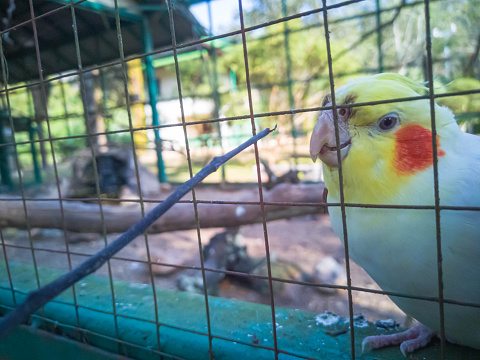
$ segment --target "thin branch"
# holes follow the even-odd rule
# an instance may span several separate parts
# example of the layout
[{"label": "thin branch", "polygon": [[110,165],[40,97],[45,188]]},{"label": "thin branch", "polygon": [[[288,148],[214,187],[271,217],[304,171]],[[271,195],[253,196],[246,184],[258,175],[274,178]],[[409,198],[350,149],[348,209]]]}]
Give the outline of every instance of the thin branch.
[{"label": "thin branch", "polygon": [[56,280],[37,290],[30,292],[25,301],[19,305],[6,316],[3,319],[0,323],[0,339],[9,333],[17,326],[24,322],[30,315],[81,279],[91,274],[97,270],[115,254],[123,248],[138,236],[144,233],[147,229],[152,224],[198,184],[209,175],[214,172],[227,161],[277,128],[272,130],[266,129],[251,138],[230,152],[222,156],[213,158],[213,160],[193,177],[182,185],[171,195],[163,202],[156,207],[141,220],[130,228],[116,240],[74,269]]}]

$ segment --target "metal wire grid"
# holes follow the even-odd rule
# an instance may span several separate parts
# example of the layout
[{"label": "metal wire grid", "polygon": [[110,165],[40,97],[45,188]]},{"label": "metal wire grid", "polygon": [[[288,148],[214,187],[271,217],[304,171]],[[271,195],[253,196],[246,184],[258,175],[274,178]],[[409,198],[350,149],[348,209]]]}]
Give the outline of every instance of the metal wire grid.
[{"label": "metal wire grid", "polygon": [[[262,113],[254,113],[254,118],[262,118],[272,116],[293,115],[310,112],[315,112],[332,109],[334,106],[322,106],[318,107],[314,107]],[[355,108],[370,105],[374,105],[430,99],[431,95],[423,95],[419,96],[393,99],[360,103],[337,105],[337,108]],[[133,131],[133,132],[158,129],[176,127],[182,127],[183,123],[175,124],[162,124],[154,126],[147,126],[135,127],[131,129],[124,129],[91,133],[90,136],[112,135]],[[46,142],[73,139],[84,139],[90,137],[87,134],[74,135],[66,136],[15,142],[14,143],[0,144],[0,148],[14,145],[25,145],[35,143],[42,143]],[[251,115],[240,115],[238,116],[222,117],[211,119],[195,121],[189,121],[186,126],[193,125],[216,123],[230,121],[249,119]],[[432,95],[434,99],[475,94],[480,94],[480,89],[473,89],[473,90],[436,94]],[[32,84],[16,87],[16,89],[32,86]],[[0,95],[5,95],[6,91],[0,89]],[[39,198],[33,198],[30,200],[41,199]],[[115,199],[109,199],[107,200],[118,201]],[[52,200],[50,198],[40,200]],[[58,117],[53,120],[60,120]],[[68,200],[67,197],[62,200]],[[4,201],[9,199],[0,199]],[[46,82],[52,79],[47,79]],[[78,117],[76,115],[72,117]],[[92,69],[87,70],[91,71]]]},{"label": "metal wire grid", "polygon": [[[156,324],[158,345],[160,346],[160,326],[168,327],[208,336],[210,357],[213,357],[213,339],[219,339],[274,351],[275,359],[280,354],[287,354],[307,359],[308,357],[279,349],[276,335],[274,297],[272,285],[274,281],[314,287],[323,287],[347,290],[349,297],[349,309],[350,323],[353,323],[353,304],[351,296],[352,290],[435,302],[439,302],[442,340],[441,344],[442,358],[445,358],[445,349],[443,304],[447,303],[480,308],[480,304],[465,303],[443,298],[440,216],[440,210],[464,210],[479,211],[480,207],[439,206],[437,155],[434,150],[434,174],[435,206],[370,205],[345,203],[343,196],[343,187],[341,161],[339,166],[341,203],[306,203],[264,202],[262,193],[258,147],[255,144],[255,154],[259,195],[259,202],[223,201],[207,201],[197,200],[193,190],[193,200],[181,202],[194,204],[201,266],[197,267],[154,262],[150,258],[147,233],[145,236],[145,243],[147,250],[147,261],[115,257],[111,259],[133,262],[145,263],[149,266],[153,295],[156,296],[155,285],[151,268],[153,264],[186,269],[200,270],[205,284],[205,271],[268,280],[273,326],[274,347],[263,346],[231,339],[213,334],[211,329],[207,292],[204,293],[207,315],[207,333],[194,331],[159,322],[158,309],[155,309],[155,322],[117,313],[115,306],[115,297],[111,269],[108,264],[109,275],[113,306],[113,312],[99,310],[78,304],[76,300],[75,288],[73,288],[73,296],[78,325],[78,309],[83,308],[115,316],[116,338],[108,338],[119,344],[119,352],[124,352],[127,356],[127,346],[139,346],[119,339],[117,317],[129,318]],[[38,287],[40,283],[35,256],[35,251],[42,251],[66,254],[71,269],[71,255],[88,257],[92,255],[69,251],[62,202],[73,200],[62,197],[60,187],[53,146],[53,142],[60,139],[81,138],[89,138],[100,135],[130,132],[132,143],[134,131],[176,126],[183,126],[187,151],[190,176],[193,176],[187,132],[187,125],[245,119],[251,119],[252,134],[256,133],[254,118],[279,115],[293,115],[297,113],[330,109],[334,110],[336,138],[338,143],[338,120],[336,116],[336,108],[354,107],[424,99],[429,99],[432,123],[432,146],[436,150],[436,137],[434,103],[435,98],[480,93],[480,89],[446,94],[434,94],[433,83],[429,83],[430,95],[336,106],[335,102],[332,63],[328,27],[328,10],[352,4],[362,0],[344,2],[327,7],[325,0],[321,8],[285,17],[272,21],[245,28],[243,17],[242,0],[239,0],[241,30],[183,44],[177,44],[175,36],[174,9],[171,0],[168,0],[169,15],[173,47],[126,59],[123,53],[121,28],[117,0],[115,0],[115,12],[120,55],[120,60],[95,67],[97,69],[120,64],[122,68],[129,121],[129,129],[92,134],[87,127],[87,134],[60,138],[51,138],[48,114],[46,118],[50,137],[35,142],[45,141],[50,143],[54,166],[57,188],[59,195],[58,199],[27,198],[25,194],[16,146],[30,142],[17,142],[13,139],[16,163],[30,247],[5,243],[1,227],[0,237],[14,304],[16,304],[15,294],[22,292],[14,288],[6,251],[7,247],[26,249],[31,251]],[[350,277],[348,242],[345,207],[415,209],[435,209],[437,233],[437,253],[439,289],[439,297],[422,297],[352,286]],[[249,73],[246,33],[263,27],[323,11],[325,36],[327,46],[330,83],[332,94],[332,106],[254,114]],[[273,277],[271,273],[268,231],[265,216],[265,207],[272,206],[315,206],[322,207],[341,206],[345,238],[345,255],[347,267],[347,287],[327,284],[316,284]],[[212,119],[186,123],[184,115],[182,89],[179,73],[177,50],[181,48],[210,41],[239,33],[242,37],[249,104],[249,115]],[[262,210],[262,217],[268,266],[268,275],[264,276],[205,268],[203,258],[197,205],[201,203],[216,204],[228,204],[260,206]],[[175,65],[182,118],[183,123],[133,128],[129,102],[126,72],[126,62],[133,59],[148,56],[170,50],[174,52]],[[62,220],[66,246],[66,251],[39,248],[34,247],[28,219],[26,201],[59,201],[62,214]],[[40,81],[28,85],[9,88],[7,82],[0,94],[6,96],[10,119],[10,124],[13,128],[9,98],[9,92],[19,88],[37,85],[42,85],[43,99],[46,100],[45,83],[71,75],[72,73],[47,79],[43,78],[38,40],[35,35],[38,68],[40,76]],[[85,91],[83,81],[83,74],[94,69],[82,69],[75,19],[75,6],[88,0],[83,0],[63,6],[71,9],[78,63],[78,70],[74,74],[80,75],[81,91]],[[430,2],[425,0],[426,44],[429,78],[432,78],[432,66],[430,24]],[[143,199],[137,164],[135,159],[135,167],[140,200],[120,200],[131,202],[139,202],[144,216],[144,202],[156,203],[161,201]],[[31,22],[35,31],[35,21],[57,10],[35,17],[33,2],[29,0],[32,19],[0,33],[2,35],[15,28]],[[98,178],[96,180],[97,197],[87,199],[97,201],[102,215],[103,235],[106,243],[106,232],[100,197]],[[6,61],[1,63],[3,78],[7,79],[8,67]],[[354,334],[352,330],[351,335],[351,357],[355,359]],[[156,350],[149,350],[162,357],[177,358]],[[94,333],[78,327],[74,327],[88,335]],[[96,166],[93,146],[91,148],[95,171]],[[4,59],[2,47],[0,45],[0,57]],[[55,300],[54,302],[72,305],[71,303]],[[39,315],[34,315],[47,321],[52,321]],[[0,146],[12,146],[11,142]],[[94,335],[105,337],[101,334]]]},{"label": "metal wire grid", "polygon": [[[270,116],[293,115],[305,112],[313,112],[332,108],[330,107],[311,107],[313,108],[295,109],[281,111],[262,113],[255,113],[253,117],[260,118]],[[252,31],[262,27],[268,26],[281,21],[285,22],[299,16],[307,16],[320,11],[318,9],[289,16],[276,20],[245,28],[246,32]],[[247,114],[239,116],[223,117],[205,120],[188,122],[188,124],[196,125],[244,119],[248,119],[251,116]],[[195,41],[177,45],[177,49],[183,48],[212,41],[213,40],[239,34],[239,31],[232,32]],[[395,99],[372,103],[361,103],[344,106],[347,107],[352,107],[392,102],[409,101],[417,99],[430,99],[428,95],[411,98]],[[165,47],[161,49],[135,56],[124,57],[126,62],[147,56],[172,51],[173,47]],[[178,123],[176,124],[164,124],[138,127],[134,127],[133,131],[156,130],[161,128],[178,127],[183,125]],[[435,98],[466,95],[480,93],[480,89],[450,93],[434,94]],[[98,66],[90,67],[83,69],[83,73],[116,65],[121,65],[121,59]],[[46,79],[44,79],[44,83],[55,81],[79,74],[79,71],[75,71]],[[66,112],[64,116],[49,116],[49,121],[73,118],[81,118],[84,114],[70,114]],[[375,12],[364,13],[353,16],[330,21],[330,23],[338,23],[359,17],[368,16],[373,16]],[[62,137],[52,137],[52,140],[83,139],[88,138],[89,134],[81,134]],[[92,136],[103,135],[111,135],[125,133],[125,129],[107,131],[91,133]],[[15,142],[18,145],[24,145],[28,144],[50,142],[49,138],[30,141]],[[23,85],[10,88],[10,91],[37,86],[41,83],[37,82],[32,82],[26,85]],[[313,27],[320,27],[324,25],[320,23],[318,24],[313,24],[306,28],[287,30],[291,33],[304,30]],[[338,4],[328,7],[330,9],[351,4],[362,0],[358,0]],[[415,1],[413,2],[404,4],[405,7],[417,6],[424,1]],[[31,19],[15,26],[0,33],[3,34],[22,25],[29,23]],[[108,116],[109,111],[126,107],[123,105],[116,107],[111,107],[105,110],[105,116]],[[62,9],[71,5],[67,5],[62,8],[51,11],[36,18],[38,19]],[[398,5],[393,7],[381,9],[381,12],[394,10],[398,10]],[[262,39],[283,34],[268,35],[260,38]],[[5,90],[0,90],[0,95],[4,94]],[[73,3],[80,4],[86,0]],[[349,73],[341,73],[342,77]],[[0,144],[0,146],[8,146],[8,144]],[[129,105],[138,104],[138,102],[132,103]],[[258,39],[253,39],[250,41],[258,41]],[[369,72],[374,70],[370,68]]]},{"label": "metal wire grid", "polygon": [[[338,172],[340,191],[341,211],[343,230],[345,255],[347,286],[349,308],[349,312],[351,347],[351,355],[352,359],[355,359],[355,345],[353,313],[353,305],[351,275],[350,268],[348,236],[346,219],[346,215],[343,182],[343,174],[341,153],[340,146],[341,142],[340,140],[337,109],[335,98],[335,91],[333,70],[330,43],[330,37],[328,27],[328,16],[326,11],[324,11],[324,28],[327,50],[327,55],[331,95],[332,108],[334,116],[335,138],[337,148]],[[323,6],[326,7],[326,0],[322,0]]]},{"label": "metal wire grid", "polygon": [[[176,78],[181,112],[182,125],[184,133],[189,173],[191,179],[193,176],[192,164],[191,160],[189,143],[182,96],[182,85],[180,79],[180,72],[178,62],[177,45],[175,27],[173,13],[174,9],[171,0],[167,0],[167,4],[169,12],[170,31],[171,31],[173,51],[175,63]],[[196,225],[201,266],[202,279],[204,286],[204,294],[206,309],[207,324],[209,347],[209,356],[211,360],[213,358],[212,336],[208,297],[205,274],[204,260],[201,236],[197,203],[195,189],[192,189],[192,194]]]}]

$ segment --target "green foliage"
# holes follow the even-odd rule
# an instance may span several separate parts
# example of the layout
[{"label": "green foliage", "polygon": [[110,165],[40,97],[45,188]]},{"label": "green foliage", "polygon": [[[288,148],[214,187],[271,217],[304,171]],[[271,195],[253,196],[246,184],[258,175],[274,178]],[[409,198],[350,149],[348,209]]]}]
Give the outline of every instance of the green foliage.
[{"label": "green foliage", "polygon": [[[256,114],[320,107],[322,97],[330,91],[329,70],[322,11],[309,15],[246,32],[249,75],[252,92],[253,109]],[[480,39],[480,0],[445,1],[430,1],[433,68],[436,92],[454,92],[480,89],[478,51]],[[215,99],[215,72],[218,84],[219,102],[218,115],[224,117],[246,116],[250,115],[243,44],[240,34],[203,44],[200,56],[180,61],[179,66],[183,96]],[[335,87],[345,84],[349,79],[378,72],[380,67],[376,10],[376,1],[364,1],[328,11],[332,63]],[[400,73],[420,82],[426,81],[426,45],[424,4],[420,2],[396,0],[381,0],[381,50],[383,71]],[[59,138],[86,134],[79,78],[71,77],[66,80],[57,80],[51,83],[48,107],[52,137]],[[129,127],[122,70],[119,65],[105,68],[94,74],[96,104],[98,113],[104,117],[107,130],[125,130]],[[245,27],[252,26],[324,6],[321,0],[255,0],[253,6],[244,12]],[[460,123],[474,124],[480,122],[480,94],[438,98],[438,103],[452,109]],[[289,137],[292,130],[301,135],[310,132],[318,114],[312,111],[299,114],[261,117],[262,127],[278,124]],[[9,92],[13,116],[35,117],[30,92],[24,88]],[[175,64],[171,63],[155,70],[161,82],[169,82],[169,93],[159,94],[162,100],[177,96]],[[64,160],[85,143],[83,138],[72,138],[54,142],[55,149]],[[131,143],[129,132],[109,136],[109,141],[116,143]],[[237,134],[241,132],[244,121],[231,120]],[[214,110],[211,115],[203,114],[198,120],[218,116]],[[224,31],[238,30],[240,22],[233,22],[231,28]],[[48,135],[47,123],[43,122],[43,132]],[[340,1],[329,1],[329,6]],[[25,135],[19,135],[24,142]]]},{"label": "green foliage", "polygon": [[[290,109],[288,90],[289,79],[293,84],[294,108],[317,107],[319,94],[329,92],[328,67],[323,25],[323,13],[313,15],[266,27],[247,34],[250,76],[252,87],[260,93],[254,104],[255,112],[264,112]],[[480,83],[473,78],[480,73],[478,57],[480,0],[470,0],[458,2],[440,1],[431,2],[430,11],[432,35],[432,55],[434,62],[434,77],[444,77],[445,83],[459,78],[455,91],[480,90]],[[378,71],[377,23],[374,1],[351,5],[329,12],[331,47],[335,85],[340,86],[349,79]],[[426,72],[425,39],[425,20],[424,5],[401,6],[401,1],[383,0],[380,8],[388,10],[381,13],[381,46],[383,71],[398,72],[420,82],[425,81]],[[323,6],[320,0],[296,0],[286,1],[286,7],[282,8],[282,2],[273,0],[257,0],[253,10],[245,14],[246,25],[254,25],[288,15]],[[227,48],[220,61],[222,72],[231,69],[236,72],[238,82],[244,85],[245,73],[242,44]],[[451,98],[448,105],[457,113],[467,113],[456,117],[466,122],[476,117],[471,114],[478,111],[478,94]],[[288,26],[288,50],[291,61],[291,72],[288,80],[287,50],[285,38]],[[311,128],[311,117],[299,125],[307,129]],[[351,15],[368,13],[372,16],[355,17]],[[231,106],[232,113],[238,110],[238,106]],[[351,20],[341,21],[348,16],[352,16]],[[466,75],[471,77],[467,84]],[[446,97],[439,102],[447,102]]]},{"label": "green foliage", "polygon": [[[180,78],[182,86],[182,91],[185,96],[203,96],[211,94],[212,90],[210,79],[212,76],[212,71],[210,61],[207,60],[205,53],[201,57],[186,61],[179,62]],[[172,64],[162,67],[157,70],[157,76],[162,82],[162,79],[176,77],[175,63]],[[171,96],[177,96],[177,89],[175,89],[174,94],[160,94],[161,98],[168,98]]]},{"label": "green foliage", "polygon": [[[329,87],[329,74],[325,39],[320,28],[298,31],[304,24],[298,19],[288,22],[288,51],[286,45],[284,24],[278,24],[267,27],[259,38],[248,36],[248,49],[249,72],[252,88],[256,90],[254,98],[254,106],[255,112],[266,112],[286,110],[292,108],[301,108],[319,105],[309,104],[310,97],[318,93],[324,93]],[[239,43],[223,49],[224,53],[219,59],[219,72],[226,74],[230,70],[234,71],[240,88],[246,88],[246,71],[244,63],[243,45]],[[338,83],[346,82],[347,78],[341,75],[361,72],[360,64],[350,53],[338,60],[334,69]],[[225,105],[224,110],[226,116],[232,116],[248,113],[248,102],[238,94],[228,94],[222,97],[222,101]],[[271,117],[269,125],[280,122],[283,126],[290,127],[288,117]],[[332,50],[333,57],[345,49],[348,44],[344,41],[339,41]],[[289,92],[288,87],[289,81],[293,86],[293,104],[289,104]],[[310,124],[306,123],[308,127],[313,126],[314,115]]]}]

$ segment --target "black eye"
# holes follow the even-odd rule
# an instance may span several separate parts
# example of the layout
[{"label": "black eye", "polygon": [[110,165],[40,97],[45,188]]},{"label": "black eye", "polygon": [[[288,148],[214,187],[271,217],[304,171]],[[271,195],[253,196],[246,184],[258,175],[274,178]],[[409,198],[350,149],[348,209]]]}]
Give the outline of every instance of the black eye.
[{"label": "black eye", "polygon": [[387,115],[380,119],[378,123],[379,128],[382,130],[389,130],[393,128],[397,123],[399,119],[397,114],[387,114]]},{"label": "black eye", "polygon": [[344,115],[345,117],[346,112],[347,112],[345,108],[341,108],[338,113],[339,113],[339,115],[343,117]]}]

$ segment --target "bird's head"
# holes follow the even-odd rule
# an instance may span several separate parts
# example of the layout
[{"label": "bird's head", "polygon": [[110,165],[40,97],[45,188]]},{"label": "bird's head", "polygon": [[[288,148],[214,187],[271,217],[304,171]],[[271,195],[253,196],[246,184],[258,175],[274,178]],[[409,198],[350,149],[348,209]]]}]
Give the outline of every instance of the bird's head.
[{"label": "bird's head", "polygon": [[[335,97],[340,143],[340,150],[343,173],[345,201],[364,203],[385,203],[394,198],[404,185],[410,183],[415,176],[433,166],[433,154],[430,109],[430,99],[384,103],[373,105],[347,107],[343,105],[348,105],[414,97],[425,94],[427,90],[424,86],[398,74],[380,74],[359,78],[336,90]],[[318,157],[324,164],[324,179],[330,194],[339,200],[338,171],[338,164],[333,108],[321,112],[312,134],[310,145],[310,152],[314,162]],[[444,156],[445,152],[442,148],[442,128],[455,122],[453,115],[448,109],[435,105],[438,153],[439,158]],[[324,98],[322,106],[330,106],[333,102],[330,94]]]}]

